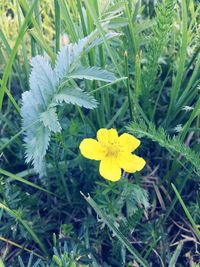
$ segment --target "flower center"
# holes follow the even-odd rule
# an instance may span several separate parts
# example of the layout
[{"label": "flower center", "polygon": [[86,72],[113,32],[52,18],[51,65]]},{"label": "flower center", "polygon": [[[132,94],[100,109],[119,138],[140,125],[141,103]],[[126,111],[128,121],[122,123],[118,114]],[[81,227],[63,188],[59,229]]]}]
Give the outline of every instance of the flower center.
[{"label": "flower center", "polygon": [[117,157],[120,150],[120,148],[118,142],[109,142],[106,146],[106,156],[109,157]]}]

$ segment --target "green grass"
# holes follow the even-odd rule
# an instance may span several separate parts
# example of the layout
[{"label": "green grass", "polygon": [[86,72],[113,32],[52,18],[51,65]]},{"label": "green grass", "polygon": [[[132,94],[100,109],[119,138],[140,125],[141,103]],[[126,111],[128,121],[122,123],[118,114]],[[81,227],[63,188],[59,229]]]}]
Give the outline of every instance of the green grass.
[{"label": "green grass", "polygon": [[[11,1],[5,0],[0,2],[0,249],[1,253],[0,266],[19,267],[90,266],[116,267],[135,266],[170,266],[191,267],[198,266],[200,259],[199,253],[200,225],[199,161],[200,119],[199,115],[200,61],[200,6],[199,1],[173,0],[154,1],[112,0],[83,0],[55,1],[39,0],[33,1],[23,0]],[[115,183],[103,180],[98,171],[98,164],[82,157],[79,150],[79,145],[83,138],[95,138],[98,128],[117,128],[119,134],[129,132],[141,140],[141,145],[135,153],[145,159],[147,163],[143,171],[132,174],[124,173],[120,181]],[[41,87],[52,77],[44,75],[45,71],[40,72],[41,92],[38,101],[43,99],[37,120],[23,128],[22,117],[31,118],[37,105],[36,98],[26,104],[27,112],[21,112],[23,92],[30,90],[31,58],[41,54],[53,67],[56,63],[56,57],[62,47],[67,44],[77,50],[71,51],[68,55],[78,55],[73,61],[72,66],[59,83],[55,96],[65,87],[79,87],[96,99],[98,103],[97,108],[90,110],[81,107],[80,103],[87,96],[83,94],[76,102],[79,106],[70,104],[58,105],[55,112],[50,104],[53,100],[44,95],[47,90]],[[42,158],[46,163],[46,174],[36,172],[31,163],[26,164],[25,153],[27,147],[36,154],[32,158]],[[51,129],[50,143],[45,158],[38,153],[46,141],[45,134],[36,129],[42,119]],[[73,45],[92,33],[93,39],[80,51]],[[31,148],[32,140],[24,146],[24,135],[28,132],[34,131],[33,139],[41,141],[40,145],[36,144]],[[106,82],[107,72],[102,73],[99,68],[113,73],[112,79]],[[57,118],[63,131],[52,131],[57,124]],[[109,32],[117,33],[110,39]],[[78,79],[84,75],[88,79]],[[80,70],[78,66],[85,68]]]}]

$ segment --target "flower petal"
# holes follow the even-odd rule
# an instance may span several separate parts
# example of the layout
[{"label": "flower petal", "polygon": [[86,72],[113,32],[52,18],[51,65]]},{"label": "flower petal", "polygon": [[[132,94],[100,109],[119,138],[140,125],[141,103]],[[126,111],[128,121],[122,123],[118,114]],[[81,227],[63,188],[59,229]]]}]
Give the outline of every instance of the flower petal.
[{"label": "flower petal", "polygon": [[111,129],[108,130],[109,140],[111,143],[116,141],[118,138],[118,133],[116,129],[111,128]]},{"label": "flower petal", "polygon": [[100,171],[100,175],[106,179],[112,181],[112,182],[117,181],[121,178],[121,169],[118,165],[115,159],[111,157],[107,157],[100,162],[100,166],[99,171]]},{"label": "flower petal", "polygon": [[120,153],[118,156],[117,161],[120,167],[126,171],[127,172],[131,173],[142,170],[146,163],[144,159],[138,156],[134,155],[130,153]]},{"label": "flower petal", "polygon": [[140,144],[141,143],[140,140],[139,140],[133,136],[129,134],[125,133],[123,134],[119,137],[119,139],[120,145],[124,147],[126,151],[127,150],[129,152],[131,152],[135,150]]},{"label": "flower petal", "polygon": [[118,134],[116,130],[116,129],[111,128],[111,129],[110,129],[103,128],[99,129],[97,133],[97,137],[98,141],[105,144],[109,142],[115,142],[118,138]]},{"label": "flower petal", "polygon": [[102,128],[98,130],[97,133],[97,140],[102,143],[107,143],[108,141],[108,129],[104,128]]},{"label": "flower petal", "polygon": [[95,140],[96,139],[86,138],[81,142],[79,147],[82,155],[85,157],[89,159],[96,160],[100,160],[104,158],[105,156],[105,154],[103,149],[100,143]]}]

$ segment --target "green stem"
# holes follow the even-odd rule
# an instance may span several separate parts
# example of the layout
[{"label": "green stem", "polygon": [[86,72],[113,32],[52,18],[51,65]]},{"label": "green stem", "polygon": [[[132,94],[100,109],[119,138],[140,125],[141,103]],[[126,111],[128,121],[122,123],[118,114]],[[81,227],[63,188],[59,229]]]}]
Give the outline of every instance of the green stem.
[{"label": "green stem", "polygon": [[130,87],[130,83],[128,69],[128,55],[126,50],[124,54],[125,64],[125,75],[127,78],[126,82],[128,83],[126,85],[128,97],[129,107],[130,118],[133,122],[133,114],[132,105]]},{"label": "green stem", "polygon": [[58,53],[60,49],[60,28],[61,24],[60,19],[60,7],[58,1],[59,0],[54,0],[55,14],[55,23],[56,39],[56,53]]},{"label": "green stem", "polygon": [[128,4],[128,1],[126,1],[124,2],[125,6],[125,12],[128,19],[128,22],[129,30],[132,42],[131,42],[133,45],[133,53],[134,57],[136,56],[138,48],[136,47],[138,47],[137,44],[135,37],[136,36],[133,25],[130,12]]}]

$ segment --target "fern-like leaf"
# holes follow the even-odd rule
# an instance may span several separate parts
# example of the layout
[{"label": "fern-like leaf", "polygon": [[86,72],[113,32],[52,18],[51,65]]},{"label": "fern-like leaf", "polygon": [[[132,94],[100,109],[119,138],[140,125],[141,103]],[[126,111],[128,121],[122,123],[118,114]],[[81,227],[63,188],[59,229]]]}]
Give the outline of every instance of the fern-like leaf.
[{"label": "fern-like leaf", "polygon": [[[31,72],[29,81],[30,85],[30,91],[24,92],[22,95],[22,104],[21,113],[23,120],[23,127],[25,130],[26,161],[27,163],[32,162],[34,166],[35,171],[41,175],[45,175],[45,157],[49,144],[52,132],[57,133],[61,131],[61,126],[58,119],[57,111],[57,107],[63,103],[72,104],[91,109],[95,108],[97,106],[97,102],[93,97],[76,86],[76,82],[71,80],[77,78],[82,78],[95,80],[101,80],[107,82],[115,80],[115,76],[110,72],[96,68],[82,68],[80,62],[81,56],[91,48],[101,43],[102,41],[96,30],[88,36],[79,41],[77,44],[70,44],[62,48],[57,56],[56,65],[54,68],[48,60],[41,56],[37,56],[31,60],[32,71]],[[110,38],[116,36],[116,33],[107,33],[107,37]],[[63,85],[63,81],[67,81],[67,85]],[[69,76],[74,74],[73,78]],[[68,82],[68,76],[70,79]]]},{"label": "fern-like leaf", "polygon": [[146,67],[143,74],[145,78],[144,81],[145,86],[145,90],[144,92],[153,90],[158,70],[159,66],[159,59],[162,55],[164,48],[168,42],[168,38],[170,34],[173,21],[174,9],[174,0],[167,0],[158,2],[158,4],[156,9],[156,13],[155,24],[153,27],[153,31],[147,43],[148,43],[147,48],[146,54],[147,62]]},{"label": "fern-like leaf", "polygon": [[130,132],[138,134],[141,137],[145,137],[149,138],[153,141],[157,142],[163,147],[170,151],[173,151],[185,157],[186,160],[192,164],[195,168],[199,176],[200,174],[200,162],[199,155],[193,150],[189,147],[184,144],[178,137],[171,137],[166,133],[164,129],[160,127],[157,130],[153,123],[150,123],[148,127],[147,126],[144,121],[140,121],[140,123],[136,123],[134,122],[130,124],[127,128]]}]

